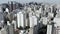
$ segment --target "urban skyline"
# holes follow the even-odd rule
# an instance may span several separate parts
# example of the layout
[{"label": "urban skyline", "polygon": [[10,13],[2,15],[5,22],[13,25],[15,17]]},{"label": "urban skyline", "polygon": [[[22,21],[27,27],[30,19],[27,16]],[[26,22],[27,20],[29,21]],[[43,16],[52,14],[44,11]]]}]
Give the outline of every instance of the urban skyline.
[{"label": "urban skyline", "polygon": [[[0,2],[2,2],[2,3],[0,4],[0,34],[60,34],[60,4],[59,3],[56,3],[57,1],[56,2],[52,0],[52,1],[50,0],[50,1],[48,1],[46,0],[46,1],[45,0],[44,1],[42,0],[42,1],[40,0],[40,1],[39,0],[36,1],[36,0],[31,0],[29,1],[29,0],[24,0],[24,1],[23,0],[9,0],[9,1],[8,0],[3,0],[3,3],[2,0],[0,0]],[[39,1],[39,2],[38,1]],[[40,1],[41,1],[41,2]],[[59,1],[58,1],[59,2]]]}]

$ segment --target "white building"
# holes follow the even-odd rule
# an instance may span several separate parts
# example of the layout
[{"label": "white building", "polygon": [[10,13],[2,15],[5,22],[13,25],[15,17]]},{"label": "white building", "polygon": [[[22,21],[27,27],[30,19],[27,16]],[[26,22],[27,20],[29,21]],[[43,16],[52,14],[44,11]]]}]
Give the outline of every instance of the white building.
[{"label": "white building", "polygon": [[25,22],[26,17],[24,12],[20,11],[22,12],[17,13],[17,19],[18,29],[20,26],[24,28],[25,26],[25,24],[26,20]]}]

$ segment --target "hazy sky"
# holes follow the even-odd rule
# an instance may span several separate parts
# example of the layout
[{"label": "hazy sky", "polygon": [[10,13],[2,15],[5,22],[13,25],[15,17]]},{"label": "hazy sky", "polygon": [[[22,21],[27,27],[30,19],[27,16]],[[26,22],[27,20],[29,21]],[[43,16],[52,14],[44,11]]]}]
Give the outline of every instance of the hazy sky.
[{"label": "hazy sky", "polygon": [[60,0],[0,0],[0,4],[3,3],[7,3],[9,1],[16,1],[22,3],[33,2],[31,1],[38,2],[42,2],[46,3],[44,2],[49,3],[59,3],[60,5]]}]

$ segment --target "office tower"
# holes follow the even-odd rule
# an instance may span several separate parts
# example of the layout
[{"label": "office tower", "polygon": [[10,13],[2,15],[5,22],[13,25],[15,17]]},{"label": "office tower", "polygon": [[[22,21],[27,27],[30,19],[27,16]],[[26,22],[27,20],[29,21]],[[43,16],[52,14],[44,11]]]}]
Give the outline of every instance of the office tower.
[{"label": "office tower", "polygon": [[56,26],[60,26],[59,23],[60,25],[60,20],[59,22],[60,18],[60,17],[55,17],[53,21],[56,23]]},{"label": "office tower", "polygon": [[7,30],[8,34],[14,34],[14,25],[12,23],[10,26],[9,24],[7,28],[9,29],[7,29],[8,31]]},{"label": "office tower", "polygon": [[2,7],[4,6],[0,5],[0,12],[3,12]]},{"label": "office tower", "polygon": [[13,8],[13,2],[11,1],[9,2],[8,3],[10,12],[12,12]]},{"label": "office tower", "polygon": [[23,12],[19,12],[18,14],[17,12],[17,17],[18,29],[20,26],[24,28],[25,26],[25,18],[26,20],[25,13]]},{"label": "office tower", "polygon": [[60,17],[55,17],[53,21],[55,22],[55,28],[56,26],[55,31],[56,34],[60,34],[60,20],[59,22],[60,18]]},{"label": "office tower", "polygon": [[33,17],[29,17],[30,23],[30,27],[34,27],[34,24]]},{"label": "office tower", "polygon": [[48,25],[47,24],[49,20],[47,17],[42,17],[41,20],[44,25]]},{"label": "office tower", "polygon": [[17,21],[18,27],[22,26],[20,24],[20,15],[21,14],[17,13]]},{"label": "office tower", "polygon": [[54,25],[54,23],[53,22],[49,22],[47,25],[47,34],[53,34],[54,30],[53,31]]},{"label": "office tower", "polygon": [[13,20],[12,23],[14,26],[15,31],[17,28],[17,24],[15,20]]},{"label": "office tower", "polygon": [[11,12],[16,9],[16,2],[12,1],[11,1],[9,2],[8,3],[10,12]]},{"label": "office tower", "polygon": [[52,25],[47,25],[47,34],[52,34]]},{"label": "office tower", "polygon": [[29,26],[29,15],[30,14],[26,13],[26,20],[25,18],[26,22],[27,23],[25,23],[28,28]]},{"label": "office tower", "polygon": [[42,11],[42,7],[39,8],[39,13],[43,12]]},{"label": "office tower", "polygon": [[35,27],[33,26],[37,25],[37,17],[35,16],[30,16],[29,19],[30,23],[30,27]]},{"label": "office tower", "polygon": [[52,14],[53,11],[53,6],[50,6],[50,10]]},{"label": "office tower", "polygon": [[16,8],[16,2],[13,2],[13,10],[17,9]]},{"label": "office tower", "polygon": [[48,17],[51,18],[55,17],[54,16],[54,13],[48,13]]},{"label": "office tower", "polygon": [[3,12],[0,12],[0,27],[3,27],[4,23],[4,19]]},{"label": "office tower", "polygon": [[8,20],[7,23],[7,29],[6,29],[8,33],[9,34],[14,34],[14,24],[11,24]]}]

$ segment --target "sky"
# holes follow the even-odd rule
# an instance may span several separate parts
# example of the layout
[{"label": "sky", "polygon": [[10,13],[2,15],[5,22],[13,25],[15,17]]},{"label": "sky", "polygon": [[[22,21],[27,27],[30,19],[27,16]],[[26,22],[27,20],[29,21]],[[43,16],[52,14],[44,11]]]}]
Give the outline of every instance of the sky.
[{"label": "sky", "polygon": [[3,3],[7,3],[9,1],[16,1],[22,3],[34,2],[38,2],[49,3],[53,3],[60,4],[60,0],[0,0],[0,4]]}]

